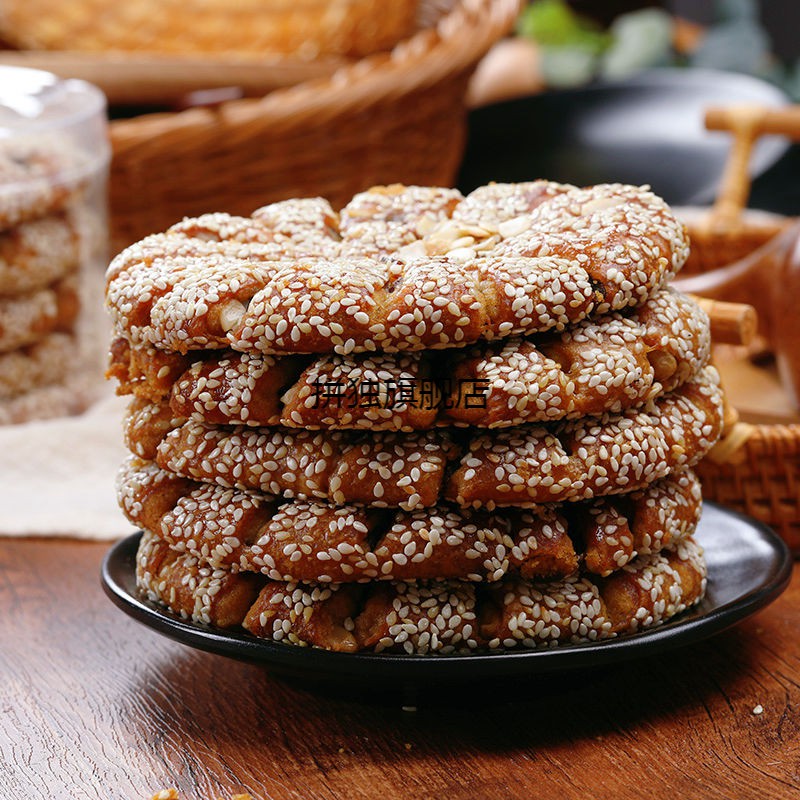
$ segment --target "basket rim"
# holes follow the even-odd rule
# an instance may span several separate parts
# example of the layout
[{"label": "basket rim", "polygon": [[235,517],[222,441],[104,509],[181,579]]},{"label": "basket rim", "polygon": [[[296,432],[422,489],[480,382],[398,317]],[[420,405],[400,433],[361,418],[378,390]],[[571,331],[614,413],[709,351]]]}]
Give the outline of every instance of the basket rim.
[{"label": "basket rim", "polygon": [[745,423],[753,430],[744,446],[755,440],[762,440],[758,443],[763,443],[767,441],[779,441],[785,444],[789,439],[789,443],[797,446],[798,452],[800,452],[800,423]]},{"label": "basket rim", "polygon": [[369,106],[377,101],[401,97],[434,85],[451,76],[456,76],[476,63],[494,43],[511,30],[521,8],[523,0],[459,0],[452,9],[443,15],[434,27],[421,30],[399,43],[390,51],[374,54],[342,67],[329,76],[306,81],[291,87],[277,89],[262,98],[247,98],[228,101],[215,108],[191,108],[184,111],[145,114],[129,119],[113,120],[109,128],[115,150],[139,140],[203,123],[235,125],[258,123],[280,129],[281,125],[293,127],[312,121],[328,121],[357,108]]},{"label": "basket rim", "polygon": [[[739,232],[741,225],[751,221],[768,223],[784,221],[788,223],[798,219],[798,215],[785,214],[781,212],[771,211],[765,209],[753,208],[748,207],[742,210],[738,224],[732,234]],[[688,226],[698,228],[705,227],[712,213],[712,206],[688,205],[671,205],[673,212]]]}]

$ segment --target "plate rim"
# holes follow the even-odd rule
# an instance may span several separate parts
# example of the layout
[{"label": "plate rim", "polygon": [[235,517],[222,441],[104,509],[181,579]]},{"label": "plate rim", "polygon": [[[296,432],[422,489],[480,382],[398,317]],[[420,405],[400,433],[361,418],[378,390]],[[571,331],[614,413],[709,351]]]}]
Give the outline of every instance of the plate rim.
[{"label": "plate rim", "polygon": [[704,505],[747,525],[771,546],[776,565],[768,580],[702,615],[672,622],[631,635],[594,643],[583,643],[547,648],[460,655],[429,656],[386,653],[342,653],[307,647],[296,647],[260,639],[242,631],[221,631],[183,619],[178,615],[130,592],[115,576],[117,563],[132,560],[142,532],[137,531],[115,542],[105,554],[101,568],[101,585],[109,599],[126,614],[155,632],[189,647],[273,668],[322,673],[329,679],[380,678],[426,679],[432,682],[460,678],[477,679],[489,676],[506,676],[601,666],[660,653],[699,642],[731,627],[760,610],[777,598],[788,586],[793,571],[793,559],[787,544],[766,524],[706,499]]}]

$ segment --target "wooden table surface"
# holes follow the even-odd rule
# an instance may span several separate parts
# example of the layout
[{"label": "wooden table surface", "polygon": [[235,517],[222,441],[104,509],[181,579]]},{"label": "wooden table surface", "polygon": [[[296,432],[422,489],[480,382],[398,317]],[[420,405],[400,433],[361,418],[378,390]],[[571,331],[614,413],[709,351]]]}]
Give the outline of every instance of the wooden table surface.
[{"label": "wooden table surface", "polygon": [[99,567],[107,545],[63,540],[0,539],[0,796],[5,800],[148,800],[158,790],[176,786],[182,800],[210,800],[246,791],[256,798],[440,798],[447,800],[466,798],[582,798],[797,798],[800,794],[800,576],[770,608],[703,644],[596,672],[533,679],[525,688],[508,681],[474,687],[475,695],[424,700],[416,712],[403,711],[396,697],[372,698],[316,693],[271,677],[264,669],[189,649],[141,626],[116,609],[99,588]]}]

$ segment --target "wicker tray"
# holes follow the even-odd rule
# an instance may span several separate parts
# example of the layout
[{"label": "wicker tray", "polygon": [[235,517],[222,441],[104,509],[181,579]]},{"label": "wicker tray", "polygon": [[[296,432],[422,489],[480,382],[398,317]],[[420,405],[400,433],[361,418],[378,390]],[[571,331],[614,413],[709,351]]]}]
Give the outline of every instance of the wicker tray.
[{"label": "wicker tray", "polygon": [[[749,285],[713,287],[715,271],[725,267],[729,273],[744,264],[741,260],[762,248],[757,258],[780,257],[800,231],[794,218],[743,209],[749,193],[747,166],[750,147],[757,136],[767,132],[800,137],[800,108],[775,111],[742,108],[729,110],[710,109],[705,122],[709,128],[731,130],[734,135],[734,142],[717,202],[711,211],[694,210],[685,216],[692,240],[692,255],[681,276],[703,275],[712,288],[706,294],[720,300],[759,304],[762,328],[770,339],[771,309],[763,304],[762,297],[769,297],[768,286],[758,286],[758,277],[748,281]],[[710,457],[701,462],[697,470],[703,483],[704,496],[763,521],[776,529],[796,555],[800,557],[800,424],[751,424],[736,422]],[[699,283],[691,278],[677,283],[692,291],[698,291]]]},{"label": "wicker tray", "polygon": [[396,46],[392,51],[372,56],[338,70],[331,77],[272,92],[264,98],[232,101],[213,108],[196,108],[177,113],[145,115],[112,123],[111,219],[113,247],[119,248],[188,215],[220,210],[245,214],[266,203],[295,196],[326,196],[336,207],[367,186],[394,182],[451,185],[461,158],[466,132],[465,97],[469,76],[486,51],[511,28],[520,9],[520,0],[458,0],[444,13],[440,1],[429,3],[429,13],[439,11],[439,21]]}]

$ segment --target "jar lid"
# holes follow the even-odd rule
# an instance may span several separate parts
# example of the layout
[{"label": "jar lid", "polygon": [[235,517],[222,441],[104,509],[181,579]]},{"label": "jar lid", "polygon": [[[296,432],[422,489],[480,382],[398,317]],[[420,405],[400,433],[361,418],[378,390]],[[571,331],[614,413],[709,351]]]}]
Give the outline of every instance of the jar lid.
[{"label": "jar lid", "polygon": [[105,97],[98,88],[84,81],[71,79],[66,80],[46,71],[0,65],[0,230],[58,203],[70,191],[107,166],[111,156],[107,130]]}]

